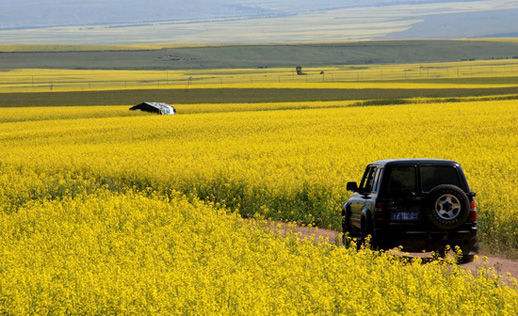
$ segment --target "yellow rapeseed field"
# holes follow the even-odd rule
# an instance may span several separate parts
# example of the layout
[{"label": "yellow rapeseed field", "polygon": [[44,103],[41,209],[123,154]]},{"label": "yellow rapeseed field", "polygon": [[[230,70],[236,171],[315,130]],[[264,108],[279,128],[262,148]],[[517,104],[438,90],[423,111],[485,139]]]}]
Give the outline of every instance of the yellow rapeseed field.
[{"label": "yellow rapeseed field", "polygon": [[518,100],[336,108],[340,103],[324,103],[320,110],[315,101],[307,108],[283,110],[288,104],[251,105],[260,111],[242,111],[247,105],[232,105],[234,113],[226,113],[222,105],[183,105],[183,115],[168,117],[129,112],[123,107],[10,108],[0,111],[0,271],[0,314],[67,313],[90,314],[120,313],[265,314],[318,313],[491,314],[515,315],[518,311],[518,289],[515,283],[506,286],[490,271],[482,270],[477,277],[458,267],[439,262],[428,264],[406,263],[387,254],[347,249],[328,243],[315,243],[290,235],[285,238],[272,233],[263,218],[339,228],[340,205],[346,200],[345,181],[358,179],[369,161],[392,157],[431,157],[455,159],[463,165],[473,189],[479,194],[481,240],[494,251],[512,252],[518,248],[518,161]]},{"label": "yellow rapeseed field", "polygon": [[459,267],[439,262],[424,265],[419,261],[405,263],[387,254],[378,254],[366,249],[360,252],[326,243],[317,244],[301,240],[295,235],[280,237],[267,230],[262,222],[245,221],[237,215],[197,202],[191,203],[173,192],[168,198],[132,192],[116,194],[100,190],[93,195],[80,195],[60,201],[32,202],[13,213],[0,212],[0,310],[2,314],[239,314],[360,314],[364,315],[381,314],[486,314],[515,315],[518,310],[518,296],[516,288],[501,285],[492,271],[482,269],[476,277]]},{"label": "yellow rapeseed field", "polygon": [[[367,107],[355,107],[303,110],[218,113],[203,113],[173,117],[159,117],[132,113],[120,107],[40,109],[7,109],[0,112],[1,183],[0,200],[4,209],[13,209],[31,200],[83,193],[102,187],[117,192],[133,189],[163,192],[172,189],[240,211],[243,215],[295,221],[327,227],[339,228],[339,207],[348,196],[344,187],[345,181],[358,179],[367,163],[378,159],[394,157],[437,157],[457,160],[463,165],[473,189],[479,194],[482,239],[496,250],[518,249],[517,175],[518,136],[516,122],[518,118],[517,100],[500,101]],[[191,105],[192,112],[200,111],[205,105]]]},{"label": "yellow rapeseed field", "polygon": [[[330,66],[314,68],[304,68],[304,76],[297,76],[294,68],[242,69],[204,69],[182,70],[84,70],[62,69],[17,69],[0,71],[0,92],[96,91],[101,90],[216,88],[320,88],[337,89],[386,88],[390,89],[477,88],[516,86],[516,81],[510,80],[518,75],[518,60],[514,59],[490,60],[386,65],[382,64]],[[507,79],[500,82],[472,81],[478,79],[498,78]],[[454,79],[456,83],[435,81],[437,79]]]}]

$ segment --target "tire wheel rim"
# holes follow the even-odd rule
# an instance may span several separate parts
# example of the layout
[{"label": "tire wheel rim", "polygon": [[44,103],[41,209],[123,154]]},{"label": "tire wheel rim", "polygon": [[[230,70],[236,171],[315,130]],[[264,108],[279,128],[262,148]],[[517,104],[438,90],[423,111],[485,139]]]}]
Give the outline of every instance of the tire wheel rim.
[{"label": "tire wheel rim", "polygon": [[456,219],[459,215],[461,211],[461,204],[459,199],[455,196],[451,194],[442,194],[436,201],[435,206],[435,210],[438,217],[444,220],[450,221]]}]

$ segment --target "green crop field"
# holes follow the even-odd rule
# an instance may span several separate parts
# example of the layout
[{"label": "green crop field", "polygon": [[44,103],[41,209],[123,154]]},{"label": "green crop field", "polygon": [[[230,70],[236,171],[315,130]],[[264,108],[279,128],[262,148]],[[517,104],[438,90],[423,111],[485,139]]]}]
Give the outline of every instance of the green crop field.
[{"label": "green crop field", "polygon": [[413,98],[445,98],[514,95],[518,95],[518,87],[510,87],[506,88],[470,89],[324,89],[255,89],[251,88],[247,89],[234,88],[228,89],[188,89],[134,90],[122,90],[91,92],[58,92],[50,93],[46,92],[28,93],[1,93],[0,106],[28,106],[32,105],[45,106],[90,105],[106,104],[111,105],[128,105],[149,100],[182,104],[213,103],[250,103],[283,102],[336,101],[367,100],[377,99],[382,100],[393,100]]},{"label": "green crop field", "polygon": [[40,68],[73,69],[202,69],[225,68],[288,67],[301,64],[307,66],[321,66],[334,65],[418,63],[427,62],[513,58],[518,56],[518,43],[512,42],[454,41],[428,41],[395,41],[363,42],[339,44],[275,45],[168,48],[156,49],[161,46],[152,45],[147,49],[128,45],[127,50],[120,47],[62,47],[62,52],[43,47],[38,53],[38,46],[22,46],[18,48],[11,46],[4,46],[4,53],[0,52],[0,69]]}]

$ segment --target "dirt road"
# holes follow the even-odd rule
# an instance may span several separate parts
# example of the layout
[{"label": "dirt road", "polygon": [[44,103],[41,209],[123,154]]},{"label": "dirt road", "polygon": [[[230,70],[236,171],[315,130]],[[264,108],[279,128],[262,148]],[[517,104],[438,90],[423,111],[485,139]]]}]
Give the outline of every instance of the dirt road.
[{"label": "dirt road", "polygon": [[[509,273],[514,278],[518,279],[518,260],[514,260],[490,256],[485,261],[484,256],[481,256],[473,262],[461,265],[472,272],[476,272],[478,268],[482,267],[482,266],[494,268],[497,273],[502,276],[503,279],[509,281]],[[274,225],[276,226],[274,230],[282,234],[285,234],[289,232],[296,232],[309,239],[313,239],[325,242],[329,242],[336,243],[341,241],[336,239],[339,238],[339,232],[336,231],[318,228],[312,228],[275,223]],[[429,254],[413,253],[405,253],[405,257],[407,255],[411,257],[418,257],[429,256]]]}]

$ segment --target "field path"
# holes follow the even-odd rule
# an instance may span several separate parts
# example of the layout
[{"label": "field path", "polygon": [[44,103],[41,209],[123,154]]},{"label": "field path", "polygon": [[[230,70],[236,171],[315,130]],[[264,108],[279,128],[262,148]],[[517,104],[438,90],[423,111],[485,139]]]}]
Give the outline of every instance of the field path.
[{"label": "field path", "polygon": [[[487,260],[483,260],[483,255],[473,262],[461,265],[472,272],[476,272],[479,267],[489,267],[494,268],[497,273],[505,280],[509,280],[509,273],[513,278],[518,279],[518,260],[509,259],[492,256],[487,256]],[[313,227],[293,226],[282,223],[274,222],[275,227],[274,231],[284,234],[291,232],[299,233],[306,238],[324,242],[339,243],[339,232],[331,230]],[[404,256],[408,255],[410,257],[429,257],[429,254],[415,253],[404,253]]]}]

